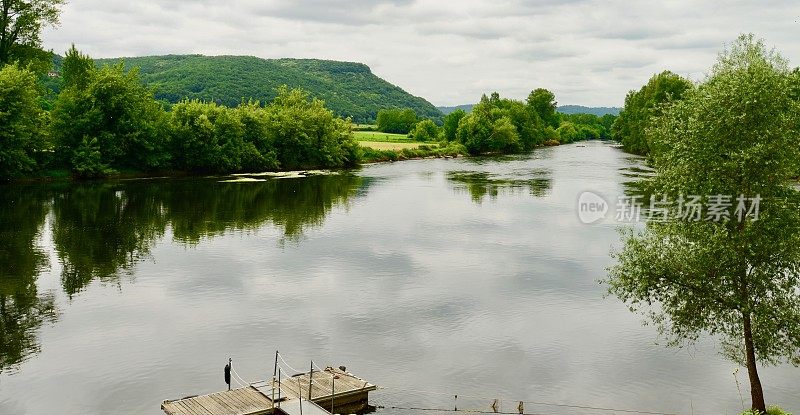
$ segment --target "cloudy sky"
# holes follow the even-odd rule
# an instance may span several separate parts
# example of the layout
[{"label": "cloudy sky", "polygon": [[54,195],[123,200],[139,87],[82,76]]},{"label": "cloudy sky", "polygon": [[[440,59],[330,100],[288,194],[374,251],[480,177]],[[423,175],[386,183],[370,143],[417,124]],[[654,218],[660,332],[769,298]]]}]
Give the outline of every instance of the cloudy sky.
[{"label": "cloudy sky", "polygon": [[620,106],[627,91],[640,86],[654,73],[666,68],[693,79],[702,79],[722,47],[743,32],[752,32],[783,53],[793,65],[800,65],[800,6],[797,0],[723,1],[515,0],[344,0],[340,1],[318,0],[147,0],[139,1],[101,0],[69,0],[63,11],[61,26],[44,33],[45,46],[61,53],[72,43],[95,57],[110,57],[183,53],[252,55],[267,58],[292,57],[356,61],[368,64],[375,74],[437,105],[452,105],[475,102],[483,92],[498,91],[503,96],[523,99],[532,88],[544,87],[554,91],[560,104]]}]

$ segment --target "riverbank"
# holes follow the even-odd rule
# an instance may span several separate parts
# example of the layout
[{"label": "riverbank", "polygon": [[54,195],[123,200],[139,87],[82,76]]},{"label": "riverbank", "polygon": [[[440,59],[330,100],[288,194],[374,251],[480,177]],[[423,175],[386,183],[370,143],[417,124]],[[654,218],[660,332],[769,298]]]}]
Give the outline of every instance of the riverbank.
[{"label": "riverbank", "polygon": [[[348,170],[348,168],[321,170],[324,168],[317,166],[309,166],[305,169],[294,169],[248,172],[244,171],[234,172],[212,172],[173,170],[143,171],[129,170],[117,171],[102,177],[92,178],[80,178],[73,175],[68,169],[53,169],[40,172],[30,177],[16,178],[0,184],[29,183],[87,182],[92,181],[107,181],[141,179],[170,178],[204,177],[209,175],[232,176],[260,174],[278,176],[290,176],[297,173],[327,171]],[[467,156],[468,154],[463,146],[457,143],[450,143],[442,148],[436,144],[396,150],[384,150],[367,147],[361,147],[360,159],[356,166],[367,164],[429,158],[451,158]]]}]

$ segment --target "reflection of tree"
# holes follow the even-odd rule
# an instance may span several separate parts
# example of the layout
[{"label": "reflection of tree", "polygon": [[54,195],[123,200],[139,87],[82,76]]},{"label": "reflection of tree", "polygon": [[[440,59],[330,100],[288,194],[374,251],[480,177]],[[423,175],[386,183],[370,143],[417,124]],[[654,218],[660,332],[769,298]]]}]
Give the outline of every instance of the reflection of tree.
[{"label": "reflection of tree", "polygon": [[53,207],[55,220],[53,238],[57,253],[63,264],[62,285],[65,292],[71,296],[81,290],[95,278],[110,282],[118,282],[118,272],[128,268],[149,252],[151,247],[164,233],[166,220],[162,212],[160,196],[156,188],[140,184],[134,184],[125,187],[106,184],[87,184],[73,187],[55,197]]},{"label": "reflection of tree", "polygon": [[39,187],[4,186],[0,191],[0,272],[0,372],[13,367],[40,349],[36,335],[42,323],[56,320],[56,312],[52,295],[38,295],[36,281],[39,271],[48,265],[45,255],[36,245],[36,240],[45,218],[47,208],[46,191]]},{"label": "reflection of tree", "polygon": [[219,235],[230,230],[251,230],[259,228],[268,222],[281,229],[285,238],[297,239],[307,227],[320,225],[332,206],[345,202],[356,193],[363,181],[361,177],[350,175],[327,175],[296,179],[269,179],[263,182],[247,183],[228,183],[210,182],[199,184],[195,182],[177,182],[165,189],[165,208],[177,240],[195,243],[204,237]]},{"label": "reflection of tree", "polygon": [[215,180],[177,180],[154,182],[141,181],[122,184],[85,184],[71,186],[56,194],[53,204],[54,215],[53,236],[56,251],[63,264],[62,285],[65,292],[72,297],[95,279],[118,284],[120,271],[128,269],[142,258],[147,256],[155,243],[163,237],[166,227],[170,225],[177,240],[195,243],[204,237],[217,236],[231,230],[250,230],[258,228],[269,222],[281,228],[286,238],[298,238],[308,226],[319,225],[333,205],[345,201],[357,191],[362,179],[351,175],[309,177],[301,179],[274,179],[253,183],[221,183]]},{"label": "reflection of tree", "polygon": [[57,319],[53,295],[39,295],[36,282],[40,270],[48,265],[46,255],[35,245],[52,200],[52,228],[55,251],[63,265],[61,280],[64,292],[72,297],[96,279],[118,284],[120,272],[130,268],[140,259],[147,256],[156,242],[162,238],[168,225],[172,227],[175,237],[180,240],[194,242],[233,230],[255,230],[269,222],[281,230],[285,238],[296,239],[310,226],[318,226],[333,206],[346,202],[362,188],[363,179],[352,174],[294,179],[272,179],[255,183],[220,183],[216,181],[200,180],[61,185],[56,187],[34,186],[7,186],[0,189],[0,315],[0,372],[21,362],[39,349],[36,333],[43,323]]},{"label": "reflection of tree", "polygon": [[551,181],[549,172],[541,170],[536,170],[523,173],[523,179],[515,175],[515,177],[505,177],[501,175],[487,172],[464,171],[450,172],[447,175],[447,179],[456,185],[456,189],[465,189],[470,193],[472,201],[476,203],[481,203],[487,195],[492,199],[496,199],[501,192],[505,192],[512,193],[518,191],[527,190],[530,195],[536,197],[540,197],[545,196],[551,187]]}]

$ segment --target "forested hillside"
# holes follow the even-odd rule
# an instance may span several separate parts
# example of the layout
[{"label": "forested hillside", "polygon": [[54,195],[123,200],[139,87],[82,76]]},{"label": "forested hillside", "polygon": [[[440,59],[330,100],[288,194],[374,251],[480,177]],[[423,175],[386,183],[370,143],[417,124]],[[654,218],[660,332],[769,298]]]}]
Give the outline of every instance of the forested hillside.
[{"label": "forested hillside", "polygon": [[[124,58],[126,68],[139,67],[142,81],[155,88],[155,98],[175,103],[185,98],[207,100],[233,107],[250,98],[263,102],[268,102],[275,98],[278,87],[284,84],[292,88],[301,88],[310,92],[313,97],[323,99],[328,107],[338,115],[351,118],[358,123],[373,122],[381,108],[412,108],[420,118],[437,118],[442,115],[432,104],[422,98],[413,96],[396,86],[374,75],[368,66],[358,63],[308,59],[264,59],[246,56],[168,55]],[[120,59],[99,59],[98,65],[118,62]]]}]

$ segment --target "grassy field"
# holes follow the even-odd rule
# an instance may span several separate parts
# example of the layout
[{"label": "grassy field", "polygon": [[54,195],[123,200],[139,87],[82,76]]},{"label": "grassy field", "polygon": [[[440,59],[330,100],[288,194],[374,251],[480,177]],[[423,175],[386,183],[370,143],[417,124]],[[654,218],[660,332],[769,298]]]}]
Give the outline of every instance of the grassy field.
[{"label": "grassy field", "polygon": [[359,145],[363,147],[368,147],[377,150],[391,150],[414,149],[419,147],[423,143],[417,142],[395,142],[373,141],[359,141]]},{"label": "grassy field", "polygon": [[357,141],[379,142],[394,143],[414,143],[413,139],[403,134],[394,134],[371,131],[354,131],[354,136]]}]

